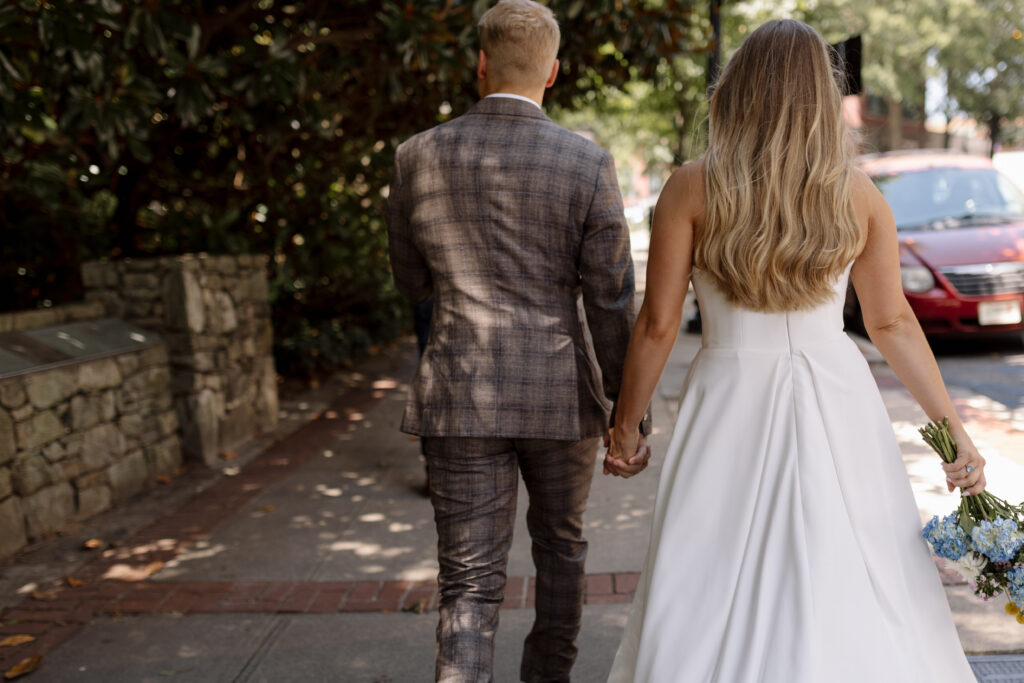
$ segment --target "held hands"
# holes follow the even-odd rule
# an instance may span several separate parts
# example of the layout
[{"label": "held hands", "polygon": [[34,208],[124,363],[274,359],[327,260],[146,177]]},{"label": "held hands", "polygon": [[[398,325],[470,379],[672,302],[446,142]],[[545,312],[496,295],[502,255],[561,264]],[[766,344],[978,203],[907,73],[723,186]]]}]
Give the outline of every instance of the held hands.
[{"label": "held hands", "polygon": [[964,495],[975,495],[984,491],[987,482],[984,474],[985,460],[978,452],[972,441],[964,432],[958,430],[952,435],[957,446],[957,459],[951,463],[943,463],[942,466],[945,471],[948,490],[951,492],[960,487]]},{"label": "held hands", "polygon": [[608,451],[604,457],[603,473],[626,478],[632,477],[645,469],[649,462],[651,451],[646,439],[638,430],[634,430],[630,433],[624,434],[619,429],[613,428],[604,436],[604,444]]}]

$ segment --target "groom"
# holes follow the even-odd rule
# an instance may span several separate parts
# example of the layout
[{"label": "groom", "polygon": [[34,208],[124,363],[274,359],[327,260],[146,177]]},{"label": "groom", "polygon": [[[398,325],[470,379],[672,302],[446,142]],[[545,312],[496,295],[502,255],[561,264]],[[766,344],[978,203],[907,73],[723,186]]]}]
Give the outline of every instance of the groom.
[{"label": "groom", "polygon": [[[576,656],[583,597],[586,547],[581,528],[599,442],[609,425],[609,407],[618,395],[624,357],[634,320],[634,283],[630,247],[612,158],[605,150],[554,124],[541,110],[542,97],[558,73],[559,26],[550,10],[531,0],[501,0],[479,20],[481,46],[477,75],[481,101],[462,117],[410,138],[397,151],[389,204],[390,254],[396,285],[414,304],[435,298],[430,340],[421,361],[402,423],[403,431],[422,436],[429,467],[429,486],[438,535],[440,610],[435,676],[439,681],[491,681],[495,638],[513,530],[519,471],[529,493],[527,520],[536,572],[536,620],[525,643],[520,676],[523,681],[567,681]],[[627,466],[638,472],[647,465],[645,448]],[[592,337],[594,354],[585,340],[585,324]]]}]

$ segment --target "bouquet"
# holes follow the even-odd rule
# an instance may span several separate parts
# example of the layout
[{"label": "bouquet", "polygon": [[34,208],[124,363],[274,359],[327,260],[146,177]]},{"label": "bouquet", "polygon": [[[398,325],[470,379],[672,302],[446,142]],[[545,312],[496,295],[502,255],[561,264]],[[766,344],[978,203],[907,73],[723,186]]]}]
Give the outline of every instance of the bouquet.
[{"label": "bouquet", "polygon": [[[1024,505],[1012,505],[986,491],[975,495],[962,495],[958,509],[946,517],[933,517],[925,526],[922,533],[937,555],[945,559],[950,567],[958,572],[969,582],[973,581],[975,594],[986,600],[1004,592],[1009,601],[1004,609],[1024,625]],[[948,463],[955,462],[957,455],[957,447],[948,430],[949,422],[946,417],[941,424],[932,422],[919,430],[926,442]]]}]

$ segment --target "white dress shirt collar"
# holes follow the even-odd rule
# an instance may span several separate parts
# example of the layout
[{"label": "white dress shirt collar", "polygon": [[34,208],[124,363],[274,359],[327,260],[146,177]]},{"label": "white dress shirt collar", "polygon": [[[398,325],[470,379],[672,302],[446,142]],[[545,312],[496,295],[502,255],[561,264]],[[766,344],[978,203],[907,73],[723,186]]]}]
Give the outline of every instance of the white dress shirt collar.
[{"label": "white dress shirt collar", "polygon": [[542,109],[540,105],[535,101],[527,97],[521,95],[510,93],[492,93],[484,98],[506,98],[519,100],[530,103],[540,109]]}]

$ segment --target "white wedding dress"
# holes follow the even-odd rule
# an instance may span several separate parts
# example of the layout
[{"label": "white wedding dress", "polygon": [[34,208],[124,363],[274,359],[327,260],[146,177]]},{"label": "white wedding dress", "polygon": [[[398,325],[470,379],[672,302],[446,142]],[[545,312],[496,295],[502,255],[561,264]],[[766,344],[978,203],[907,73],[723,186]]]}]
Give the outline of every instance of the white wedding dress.
[{"label": "white wedding dress", "polygon": [[685,381],[675,429],[664,462],[653,519],[650,546],[629,620],[608,681],[617,683],[973,683],[975,679],[964,655],[935,566],[920,532],[919,515],[887,413],[864,357],[843,331],[842,309],[849,267],[835,286],[835,299],[811,311],[765,314],[731,305],[704,273],[694,269],[693,281],[702,314],[703,342]]}]

